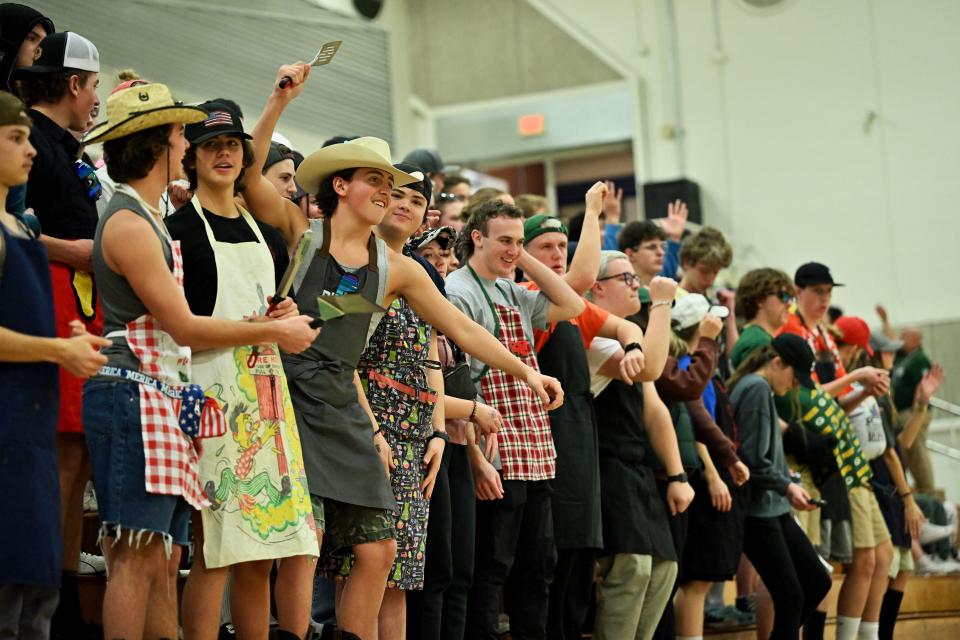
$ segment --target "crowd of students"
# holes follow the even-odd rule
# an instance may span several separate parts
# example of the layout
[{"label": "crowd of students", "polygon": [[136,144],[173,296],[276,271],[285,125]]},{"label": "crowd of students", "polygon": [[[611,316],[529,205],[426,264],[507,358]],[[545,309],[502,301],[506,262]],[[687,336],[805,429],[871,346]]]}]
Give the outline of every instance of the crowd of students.
[{"label": "crowd of students", "polygon": [[[660,220],[620,223],[622,192],[600,180],[585,193],[584,211],[571,225],[547,212],[546,199],[473,188],[463,176],[446,175],[437,153],[420,148],[396,164],[384,140],[338,136],[304,157],[275,133],[284,111],[310,81],[306,64],[284,65],[264,84],[267,106],[251,129],[235,101],[215,97],[195,107],[176,102],[166,85],[127,74],[99,109],[99,50],[79,33],[56,32],[51,21],[26,5],[0,4],[0,204],[0,297],[11,302],[0,307],[0,384],[9,405],[0,420],[0,484],[12,510],[0,528],[0,638],[218,638],[224,611],[240,638],[307,638],[322,610],[335,611],[322,633],[335,638],[497,638],[506,612],[512,638],[538,638],[694,638],[703,636],[705,602],[713,584],[736,578],[743,602],[755,597],[759,638],[822,638],[831,557],[849,564],[839,596],[837,638],[890,638],[924,518],[905,473],[903,451],[920,492],[934,487],[922,444],[942,370],[923,355],[917,330],[871,329],[861,317],[828,317],[835,280],[826,265],[810,261],[790,276],[775,268],[752,269],[731,289],[714,286],[719,273],[733,263],[733,250],[719,229],[687,230],[685,205],[677,201]],[[108,574],[100,630],[82,620],[78,587],[84,487],[92,477]],[[191,542],[194,550],[181,598],[176,587],[181,555]]]}]

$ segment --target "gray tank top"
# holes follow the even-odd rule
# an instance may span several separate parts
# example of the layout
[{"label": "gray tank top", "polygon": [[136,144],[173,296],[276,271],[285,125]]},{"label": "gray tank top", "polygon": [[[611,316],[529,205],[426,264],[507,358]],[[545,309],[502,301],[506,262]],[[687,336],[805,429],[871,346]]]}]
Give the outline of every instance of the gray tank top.
[{"label": "gray tank top", "polygon": [[[110,200],[97,226],[94,242],[92,259],[95,279],[102,306],[104,322],[104,337],[115,331],[123,331],[128,323],[147,313],[147,309],[133,290],[126,278],[113,271],[104,260],[101,245],[103,229],[108,220],[119,210],[129,210],[148,221],[161,243],[166,263],[172,272],[173,262],[172,251],[167,237],[150,214],[136,199],[118,191]],[[108,365],[137,370],[140,364],[122,337],[113,337],[111,346],[103,349],[102,353],[108,357]]]}]

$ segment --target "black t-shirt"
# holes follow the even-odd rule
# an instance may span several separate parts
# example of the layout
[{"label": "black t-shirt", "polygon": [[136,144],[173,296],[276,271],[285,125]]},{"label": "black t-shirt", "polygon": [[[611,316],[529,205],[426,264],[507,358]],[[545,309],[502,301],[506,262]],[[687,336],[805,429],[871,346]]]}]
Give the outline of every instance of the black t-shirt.
[{"label": "black t-shirt", "polygon": [[[214,252],[207,238],[204,226],[192,203],[188,203],[164,220],[173,240],[181,241],[184,275],[184,294],[194,315],[211,316],[215,306],[217,290],[217,273]],[[226,218],[212,213],[204,208],[203,213],[217,242],[232,243],[259,242],[253,231],[242,217]],[[264,292],[264,298],[273,294],[289,263],[289,259],[285,242],[279,231],[269,225],[256,221],[262,235],[272,255],[275,267],[275,277],[274,290]]]},{"label": "black t-shirt", "polygon": [[[43,234],[62,239],[93,239],[98,221],[96,201],[89,196],[93,181],[93,177],[79,178],[76,164],[80,154],[80,145],[72,134],[38,111],[31,109],[29,114],[33,122],[29,139],[37,152],[28,178],[26,198],[26,206],[32,208],[40,222]],[[82,171],[92,173],[93,169],[89,164]]]}]

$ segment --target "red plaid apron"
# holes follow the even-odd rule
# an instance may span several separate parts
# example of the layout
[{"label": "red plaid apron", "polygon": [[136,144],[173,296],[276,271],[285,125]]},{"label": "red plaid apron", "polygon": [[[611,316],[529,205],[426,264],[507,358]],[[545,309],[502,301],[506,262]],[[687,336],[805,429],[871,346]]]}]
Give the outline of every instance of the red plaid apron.
[{"label": "red plaid apron", "polygon": [[[539,397],[522,381],[498,369],[488,368],[480,379],[481,391],[484,399],[501,413],[503,423],[498,435],[503,478],[509,480],[541,481],[555,478],[556,469],[556,455],[548,415]],[[540,370],[531,344],[525,335],[520,314],[515,308],[493,303],[478,277],[473,274],[497,320],[498,325],[495,335],[511,353],[533,369]]]},{"label": "red plaid apron", "polygon": [[[199,458],[193,442],[178,426],[180,401],[164,394],[154,387],[146,384],[139,384],[141,427],[145,459],[145,488],[148,493],[182,496],[193,508],[201,509],[210,505],[203,492],[199,479]],[[153,378],[172,385],[181,385],[189,380],[191,353],[189,347],[180,347],[161,327],[159,322],[148,313],[127,324],[126,337],[128,346],[140,362],[140,372]],[[182,256],[179,242],[170,240],[174,277],[181,289],[183,281]],[[219,411],[208,411],[205,405],[201,424],[213,418]]]}]

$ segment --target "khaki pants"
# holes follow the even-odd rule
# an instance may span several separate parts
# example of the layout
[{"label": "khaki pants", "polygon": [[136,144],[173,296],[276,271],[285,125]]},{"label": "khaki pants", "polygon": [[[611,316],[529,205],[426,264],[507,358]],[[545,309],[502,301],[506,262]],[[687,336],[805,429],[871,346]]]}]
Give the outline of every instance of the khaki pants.
[{"label": "khaki pants", "polygon": [[[918,493],[932,494],[934,490],[933,474],[929,451],[927,447],[928,428],[931,421],[931,416],[928,410],[912,446],[903,452],[910,472],[914,479],[915,486]],[[909,422],[914,413],[913,409],[907,409],[900,412],[900,430],[904,429]]]},{"label": "khaki pants", "polygon": [[678,570],[678,563],[646,555],[628,554],[617,554],[599,559],[601,581],[597,584],[598,600],[594,636],[595,640],[650,640],[653,636],[671,594]]}]

